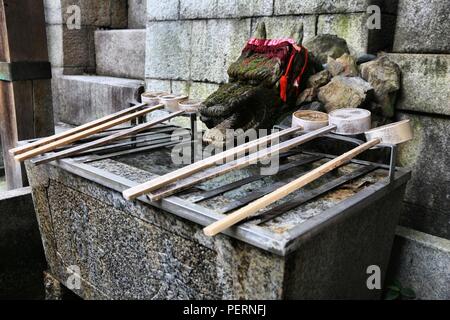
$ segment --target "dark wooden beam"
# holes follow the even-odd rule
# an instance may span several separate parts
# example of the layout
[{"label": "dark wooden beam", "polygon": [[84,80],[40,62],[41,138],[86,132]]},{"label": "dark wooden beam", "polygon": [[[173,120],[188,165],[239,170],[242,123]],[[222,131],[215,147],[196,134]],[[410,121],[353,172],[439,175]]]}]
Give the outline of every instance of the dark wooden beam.
[{"label": "dark wooden beam", "polygon": [[9,155],[8,150],[15,147],[19,140],[30,139],[51,134],[54,130],[51,94],[50,77],[43,0],[0,0],[0,81],[0,104],[0,135],[2,143],[6,180],[8,189],[21,188],[26,182],[26,178],[20,165]]}]

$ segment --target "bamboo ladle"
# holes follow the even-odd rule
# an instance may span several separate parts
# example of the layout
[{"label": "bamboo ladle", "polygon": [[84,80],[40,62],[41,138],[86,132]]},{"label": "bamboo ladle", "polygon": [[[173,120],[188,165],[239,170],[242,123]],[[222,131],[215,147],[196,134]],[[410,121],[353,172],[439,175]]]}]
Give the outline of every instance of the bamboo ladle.
[{"label": "bamboo ladle", "polygon": [[[399,144],[411,140],[413,136],[409,119],[370,130],[365,133],[367,142],[353,149],[300,177],[275,191],[253,202],[205,228],[204,233],[208,236],[214,236],[234,225],[251,216],[260,210],[292,193],[310,183],[321,177],[327,173],[347,163],[352,159],[363,152],[381,143],[392,144]],[[340,128],[342,131],[346,128]]]}]

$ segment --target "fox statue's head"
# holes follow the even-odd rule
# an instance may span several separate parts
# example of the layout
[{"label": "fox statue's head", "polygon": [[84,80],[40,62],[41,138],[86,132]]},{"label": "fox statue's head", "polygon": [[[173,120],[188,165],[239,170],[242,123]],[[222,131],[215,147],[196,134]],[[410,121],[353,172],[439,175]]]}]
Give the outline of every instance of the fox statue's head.
[{"label": "fox statue's head", "polygon": [[228,70],[229,82],[220,86],[218,90],[206,99],[200,109],[201,119],[211,129],[205,136],[206,141],[216,143],[223,143],[227,129],[241,129],[245,131],[252,129],[270,129],[280,119],[295,109],[297,97],[304,88],[308,77],[314,73],[312,58],[307,49],[302,46],[303,34],[303,25],[295,30],[289,38],[283,39],[267,39],[265,24],[259,23],[253,38],[249,40],[237,61],[231,64]]}]

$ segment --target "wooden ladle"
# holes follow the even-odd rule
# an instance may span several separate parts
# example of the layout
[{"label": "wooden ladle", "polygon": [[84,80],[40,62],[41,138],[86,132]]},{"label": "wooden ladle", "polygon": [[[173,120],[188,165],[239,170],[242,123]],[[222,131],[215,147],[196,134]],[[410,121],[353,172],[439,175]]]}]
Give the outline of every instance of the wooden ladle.
[{"label": "wooden ladle", "polygon": [[[413,138],[411,126],[409,120],[406,120],[394,123],[371,130],[365,133],[367,142],[353,149],[300,177],[271,193],[253,202],[205,228],[204,233],[209,236],[214,236],[254,214],[260,210],[292,193],[310,183],[321,177],[327,173],[347,163],[352,159],[363,152],[381,143],[392,144],[398,144],[406,142]],[[338,128],[342,133],[346,128]]]}]

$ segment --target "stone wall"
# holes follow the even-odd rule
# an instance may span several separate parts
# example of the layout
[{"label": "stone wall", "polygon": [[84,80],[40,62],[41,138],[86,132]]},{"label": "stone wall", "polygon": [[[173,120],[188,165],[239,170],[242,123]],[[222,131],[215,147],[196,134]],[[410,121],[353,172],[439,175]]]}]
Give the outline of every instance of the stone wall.
[{"label": "stone wall", "polygon": [[[239,55],[247,40],[252,34],[258,21],[265,21],[268,29],[268,37],[288,37],[303,22],[306,41],[318,34],[329,33],[336,34],[347,39],[352,51],[356,54],[374,52],[391,47],[395,21],[396,1],[370,0],[345,1],[317,0],[302,1],[292,0],[207,0],[203,1],[187,0],[171,0],[167,1],[147,0],[147,27],[146,82],[148,90],[163,90],[188,94],[195,98],[204,98],[217,89],[218,85],[227,81],[227,68]],[[366,26],[367,16],[367,7],[372,4],[378,4],[382,11],[382,30],[369,30]]]},{"label": "stone wall", "polygon": [[394,61],[399,64],[402,70],[402,89],[397,106],[399,119],[410,118],[413,124],[415,136],[413,141],[401,148],[399,160],[401,165],[411,167],[413,171],[413,177],[408,186],[405,200],[406,204],[406,212],[403,216],[401,224],[426,233],[443,238],[450,239],[450,214],[448,210],[450,202],[450,151],[449,147],[450,125],[450,45],[448,34],[450,27],[450,5],[447,1],[433,0],[400,0],[398,7],[398,20],[395,32],[393,52],[388,56]]}]

